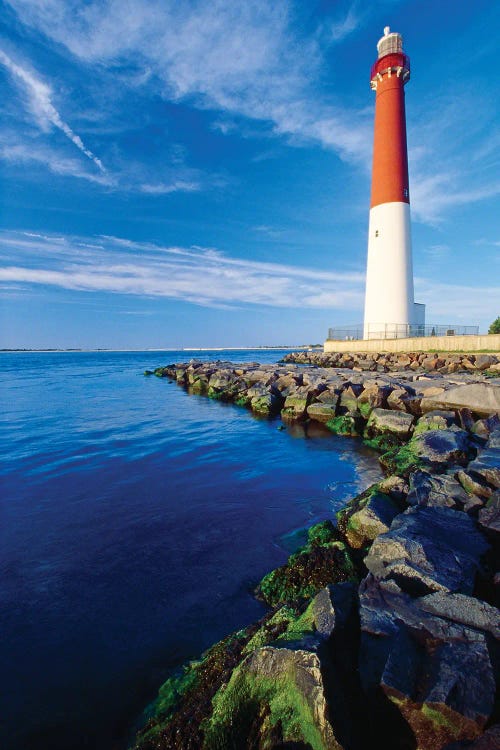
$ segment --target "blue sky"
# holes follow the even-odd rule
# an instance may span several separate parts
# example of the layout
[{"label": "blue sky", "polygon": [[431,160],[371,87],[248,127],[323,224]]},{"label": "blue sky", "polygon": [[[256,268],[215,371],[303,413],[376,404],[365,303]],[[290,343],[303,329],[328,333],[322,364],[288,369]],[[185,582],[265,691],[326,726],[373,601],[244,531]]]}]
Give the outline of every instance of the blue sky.
[{"label": "blue sky", "polygon": [[402,33],[413,75],[406,89],[416,300],[427,304],[427,322],[477,324],[484,331],[499,313],[500,93],[497,73],[500,5],[490,0],[344,2],[329,0],[0,0],[0,98],[0,297],[1,347],[182,347],[321,343],[329,326],[361,322],[363,311],[374,99],[368,75],[384,25]]}]

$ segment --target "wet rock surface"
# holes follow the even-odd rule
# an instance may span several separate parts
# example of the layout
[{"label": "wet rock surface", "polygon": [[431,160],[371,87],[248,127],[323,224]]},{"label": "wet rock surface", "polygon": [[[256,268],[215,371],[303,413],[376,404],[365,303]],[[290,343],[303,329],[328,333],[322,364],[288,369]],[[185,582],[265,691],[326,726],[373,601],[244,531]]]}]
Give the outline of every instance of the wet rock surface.
[{"label": "wet rock surface", "polygon": [[500,441],[498,357],[491,355],[439,355],[419,354],[326,355],[301,353],[278,365],[187,362],[154,371],[193,392],[253,410],[258,416],[284,420],[321,422],[337,435],[358,435],[378,451],[387,477],[348,502],[336,517],[309,528],[307,543],[291,555],[287,563],[264,576],[256,593],[271,608],[262,620],[226,638],[163,685],[148,721],[137,736],[135,747],[144,750],[173,748],[351,750],[382,747],[386,750],[486,750],[499,747],[500,683],[500,613],[496,606],[500,581]]}]

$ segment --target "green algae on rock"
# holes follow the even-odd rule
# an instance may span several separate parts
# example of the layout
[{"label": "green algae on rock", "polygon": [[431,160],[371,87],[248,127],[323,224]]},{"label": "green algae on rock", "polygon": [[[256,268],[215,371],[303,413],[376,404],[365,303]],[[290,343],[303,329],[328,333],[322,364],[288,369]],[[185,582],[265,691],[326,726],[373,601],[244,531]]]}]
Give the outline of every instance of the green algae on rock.
[{"label": "green algae on rock", "polygon": [[343,750],[336,740],[329,721],[320,662],[318,655],[307,650],[269,647],[263,647],[254,651],[234,670],[228,683],[219,690],[213,701],[213,713],[204,726],[206,750],[230,750],[248,747],[270,748],[277,747],[302,747],[314,750]]},{"label": "green algae on rock", "polygon": [[357,417],[350,415],[340,415],[326,422],[326,427],[333,433],[340,436],[357,437],[361,436],[363,428],[363,420]]},{"label": "green algae on rock", "polygon": [[375,484],[360,495],[352,499],[337,515],[338,525],[351,548],[360,549],[370,544],[380,534],[388,531],[392,521],[401,510],[400,506],[387,494],[380,491],[379,484]]},{"label": "green algae on rock", "polygon": [[356,569],[347,548],[339,533],[329,520],[311,527],[308,533],[308,542],[288,559],[286,564],[272,571],[263,578],[256,590],[256,595],[271,606],[283,603],[290,603],[312,596],[321,588],[330,583],[345,581],[356,578]]}]

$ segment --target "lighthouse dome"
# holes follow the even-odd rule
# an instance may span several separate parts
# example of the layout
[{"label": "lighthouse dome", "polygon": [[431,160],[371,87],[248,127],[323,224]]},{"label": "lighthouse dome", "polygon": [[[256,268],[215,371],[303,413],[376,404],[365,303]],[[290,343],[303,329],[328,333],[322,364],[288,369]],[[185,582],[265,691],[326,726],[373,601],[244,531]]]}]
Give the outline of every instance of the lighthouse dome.
[{"label": "lighthouse dome", "polygon": [[384,27],[384,35],[377,44],[378,58],[383,57],[388,54],[399,53],[403,53],[403,40],[401,34],[395,32],[391,32],[389,26]]}]

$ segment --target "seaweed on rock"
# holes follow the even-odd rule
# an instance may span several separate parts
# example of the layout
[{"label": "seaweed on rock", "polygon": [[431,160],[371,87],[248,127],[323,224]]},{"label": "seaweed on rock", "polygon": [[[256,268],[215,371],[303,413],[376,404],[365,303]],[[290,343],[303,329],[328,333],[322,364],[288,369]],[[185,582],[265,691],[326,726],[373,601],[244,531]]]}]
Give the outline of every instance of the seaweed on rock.
[{"label": "seaweed on rock", "polygon": [[301,599],[311,597],[321,588],[330,583],[346,581],[356,578],[356,569],[347,547],[341,536],[330,521],[326,521],[309,528],[307,544],[291,555],[286,564],[272,571],[263,578],[256,590],[256,596],[272,606],[282,603],[296,602]]}]

